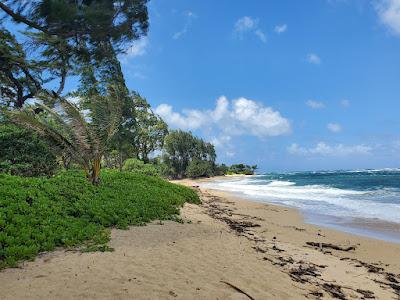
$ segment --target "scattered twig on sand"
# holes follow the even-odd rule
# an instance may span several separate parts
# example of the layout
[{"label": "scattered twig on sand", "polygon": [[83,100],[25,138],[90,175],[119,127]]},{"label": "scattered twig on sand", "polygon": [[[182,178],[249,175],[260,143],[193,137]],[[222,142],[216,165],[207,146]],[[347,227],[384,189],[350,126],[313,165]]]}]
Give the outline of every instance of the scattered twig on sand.
[{"label": "scattered twig on sand", "polygon": [[388,282],[390,283],[377,280],[374,279],[375,282],[381,284],[381,285],[385,285],[391,287],[394,291],[395,294],[400,297],[400,285],[394,283]]},{"label": "scattered twig on sand", "polygon": [[[398,283],[396,284],[400,283],[398,279],[397,281],[396,275],[392,273],[386,273],[386,279],[391,282],[394,283]],[[397,276],[399,278],[400,278],[398,274]]]},{"label": "scattered twig on sand", "polygon": [[356,292],[362,295],[364,299],[375,299],[374,293],[371,291],[359,289],[356,289]]},{"label": "scattered twig on sand", "polygon": [[391,273],[388,273],[384,272],[384,268],[376,266],[376,265],[364,262],[354,258],[344,257],[339,259],[342,261],[352,261],[356,263],[355,267],[365,267],[368,271],[370,273],[387,274],[391,276],[391,277],[395,277],[395,275]]},{"label": "scattered twig on sand", "polygon": [[322,298],[324,294],[322,292],[316,291],[312,291],[307,295],[306,296],[308,299],[309,297],[307,296],[312,296],[317,298],[318,299]]},{"label": "scattered twig on sand", "polygon": [[252,247],[256,252],[265,253],[267,252],[267,250],[262,248],[258,246],[254,246]]},{"label": "scattered twig on sand", "polygon": [[278,253],[286,251],[284,250],[279,248],[275,245],[273,245],[272,249],[278,252]]},{"label": "scattered twig on sand", "polygon": [[227,285],[231,287],[237,291],[247,296],[249,299],[254,300],[256,299],[254,298],[250,295],[238,287],[226,281],[221,280],[221,282],[226,284]]},{"label": "scattered twig on sand", "polygon": [[307,245],[320,248],[327,248],[340,251],[348,251],[355,250],[356,248],[355,246],[343,247],[329,243],[310,242],[306,242]]},{"label": "scattered twig on sand", "polygon": [[341,286],[334,284],[328,283],[324,283],[323,285],[322,283],[322,288],[334,298],[338,299],[345,300],[347,299],[341,288]]},{"label": "scattered twig on sand", "polygon": [[321,276],[318,272],[317,268],[313,265],[307,266],[303,266],[301,265],[297,268],[291,269],[289,272],[290,277],[295,281],[297,282],[304,283],[309,282],[309,280],[303,277],[305,276],[309,276],[316,277]]}]

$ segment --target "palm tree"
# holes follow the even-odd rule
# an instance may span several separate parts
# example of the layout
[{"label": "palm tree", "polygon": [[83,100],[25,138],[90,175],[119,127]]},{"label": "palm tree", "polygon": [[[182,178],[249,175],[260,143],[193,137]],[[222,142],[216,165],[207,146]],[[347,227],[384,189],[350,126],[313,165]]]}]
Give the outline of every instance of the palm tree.
[{"label": "palm tree", "polygon": [[[12,121],[16,123],[34,130],[52,140],[63,152],[68,154],[75,162],[82,166],[88,179],[94,184],[98,184],[99,180],[101,165],[101,161],[104,155],[107,144],[116,132],[121,122],[122,117],[123,93],[123,89],[117,86],[109,86],[106,95],[97,95],[90,98],[89,107],[91,108],[87,110],[80,110],[77,105],[62,97],[58,97],[58,102],[51,108],[44,104],[36,104],[23,109],[9,112]],[[42,95],[43,100],[46,100],[46,95]]]}]

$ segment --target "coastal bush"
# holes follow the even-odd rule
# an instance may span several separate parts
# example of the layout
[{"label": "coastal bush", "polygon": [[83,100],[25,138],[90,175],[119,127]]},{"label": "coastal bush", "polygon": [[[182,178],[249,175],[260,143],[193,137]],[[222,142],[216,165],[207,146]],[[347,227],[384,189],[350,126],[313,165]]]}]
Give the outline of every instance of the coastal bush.
[{"label": "coastal bush", "polygon": [[156,167],[154,165],[150,164],[146,164],[142,161],[137,159],[127,159],[124,164],[122,169],[125,171],[137,173],[150,176],[156,176],[158,175],[158,171]]},{"label": "coastal bush", "polygon": [[235,164],[231,165],[228,172],[226,173],[229,175],[237,174],[250,175],[254,175],[256,168],[257,170],[257,165],[249,166],[250,165],[240,164]]},{"label": "coastal bush", "polygon": [[101,185],[95,186],[88,182],[81,172],[73,171],[64,172],[52,178],[27,178],[0,174],[0,268],[16,266],[21,260],[32,259],[40,252],[53,250],[57,247],[74,247],[81,245],[91,248],[97,245],[99,249],[105,248],[109,238],[109,227],[115,227],[124,229],[131,225],[141,225],[154,220],[176,219],[180,207],[186,202],[198,203],[199,199],[196,193],[188,188],[170,183],[157,177],[144,176],[140,174],[110,170],[105,170],[101,176]]},{"label": "coastal bush", "polygon": [[0,124],[0,172],[21,176],[52,176],[58,167],[56,156],[51,152],[50,147],[45,140],[41,139],[32,131],[8,124]]},{"label": "coastal bush", "polygon": [[229,170],[229,167],[224,164],[216,164],[214,172],[215,177],[216,176],[222,176],[227,174]]},{"label": "coastal bush", "polygon": [[192,178],[205,177],[209,177],[214,175],[214,167],[212,163],[208,161],[194,160],[189,163],[189,164],[187,168],[186,173],[187,176]]}]

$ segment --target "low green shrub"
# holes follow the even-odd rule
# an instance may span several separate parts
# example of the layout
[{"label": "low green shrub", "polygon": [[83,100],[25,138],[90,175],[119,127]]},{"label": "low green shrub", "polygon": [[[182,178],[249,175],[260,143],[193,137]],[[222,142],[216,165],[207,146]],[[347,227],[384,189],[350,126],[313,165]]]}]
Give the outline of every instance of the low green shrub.
[{"label": "low green shrub", "polygon": [[125,171],[137,173],[150,176],[155,176],[159,175],[159,173],[157,169],[154,165],[150,164],[146,164],[142,161],[137,159],[127,159],[124,163],[122,170]]},{"label": "low green shrub", "polygon": [[6,124],[0,124],[0,172],[21,176],[52,176],[58,167],[56,156],[51,152],[50,147],[46,141],[30,130],[21,128],[14,125]]},{"label": "low green shrub", "polygon": [[99,249],[107,249],[106,244],[109,239],[109,227],[126,228],[131,225],[141,225],[154,220],[176,219],[180,207],[186,202],[198,203],[199,199],[196,193],[191,189],[170,183],[157,177],[144,176],[140,174],[107,170],[103,170],[101,177],[101,184],[97,186],[91,185],[80,172],[72,171],[64,172],[52,178],[26,178],[0,174],[0,268],[16,266],[21,260],[32,259],[40,252],[53,250],[57,247],[75,247],[79,245],[85,245],[89,249],[93,249],[97,245]]}]

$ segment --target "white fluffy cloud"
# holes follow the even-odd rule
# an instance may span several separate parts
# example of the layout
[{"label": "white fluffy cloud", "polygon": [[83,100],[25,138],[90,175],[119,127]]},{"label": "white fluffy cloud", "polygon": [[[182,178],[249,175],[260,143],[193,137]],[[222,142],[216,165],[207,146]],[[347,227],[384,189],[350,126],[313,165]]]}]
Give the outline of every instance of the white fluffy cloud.
[{"label": "white fluffy cloud", "polygon": [[245,17],[240,18],[235,22],[234,27],[234,35],[241,39],[243,39],[244,35],[248,33],[253,33],[259,38],[261,42],[266,43],[267,39],[266,35],[263,31],[263,30],[259,28],[259,20],[248,16],[243,16]]},{"label": "white fluffy cloud", "polygon": [[258,26],[258,19],[254,19],[248,16],[244,16],[244,17],[238,19],[235,24],[235,31],[239,33],[247,32],[256,29]]},{"label": "white fluffy cloud", "polygon": [[184,114],[179,114],[181,113],[174,112],[172,106],[166,104],[162,104],[156,107],[155,112],[163,118],[169,125],[173,127],[178,128],[185,130],[194,130],[200,128],[206,124],[206,119],[204,114],[202,111],[194,110],[188,110],[184,111]]},{"label": "white fluffy cloud", "polygon": [[328,130],[329,130],[334,133],[337,133],[341,131],[342,129],[341,125],[337,123],[328,123],[327,126]]},{"label": "white fluffy cloud", "polygon": [[306,100],[306,105],[313,109],[321,109],[325,107],[324,103],[320,101],[312,100],[308,100],[307,102]]},{"label": "white fluffy cloud", "polygon": [[400,35],[400,0],[377,0],[376,8],[378,13],[378,15],[382,23],[388,27],[393,33]]},{"label": "white fluffy cloud", "polygon": [[132,57],[141,56],[145,54],[146,54],[146,49],[148,45],[148,39],[149,38],[145,37],[134,42],[134,44],[128,48],[126,55]]},{"label": "white fluffy cloud", "polygon": [[284,33],[287,29],[288,28],[287,24],[281,24],[283,25],[279,25],[275,26],[274,31],[279,34]]},{"label": "white fluffy cloud", "polygon": [[295,143],[291,144],[287,149],[289,153],[294,155],[309,156],[313,157],[316,156],[340,156],[363,155],[367,155],[371,154],[372,147],[364,145],[345,145],[341,144],[333,145],[329,145],[323,142],[319,142],[318,144],[313,147],[306,148],[299,145]]},{"label": "white fluffy cloud", "polygon": [[184,13],[185,21],[183,28],[179,31],[175,32],[172,37],[172,38],[176,40],[181,38],[182,36],[186,35],[190,28],[192,24],[192,21],[197,18],[197,15],[191,11],[189,11]]},{"label": "white fluffy cloud", "polygon": [[185,110],[181,113],[173,111],[173,108],[167,104],[162,104],[155,108],[155,112],[161,116],[171,127],[187,130],[192,130],[201,129],[213,132],[218,136],[249,135],[261,138],[284,135],[291,131],[291,127],[290,122],[277,111],[251,100],[242,97],[231,101],[223,96],[217,99],[215,108],[212,110]]},{"label": "white fluffy cloud", "polygon": [[258,29],[255,32],[256,36],[264,43],[268,42],[267,41],[267,38],[265,34],[262,30]]},{"label": "white fluffy cloud", "polygon": [[321,59],[318,55],[314,53],[309,53],[311,54],[308,54],[306,59],[309,63],[318,65],[321,64]]}]

